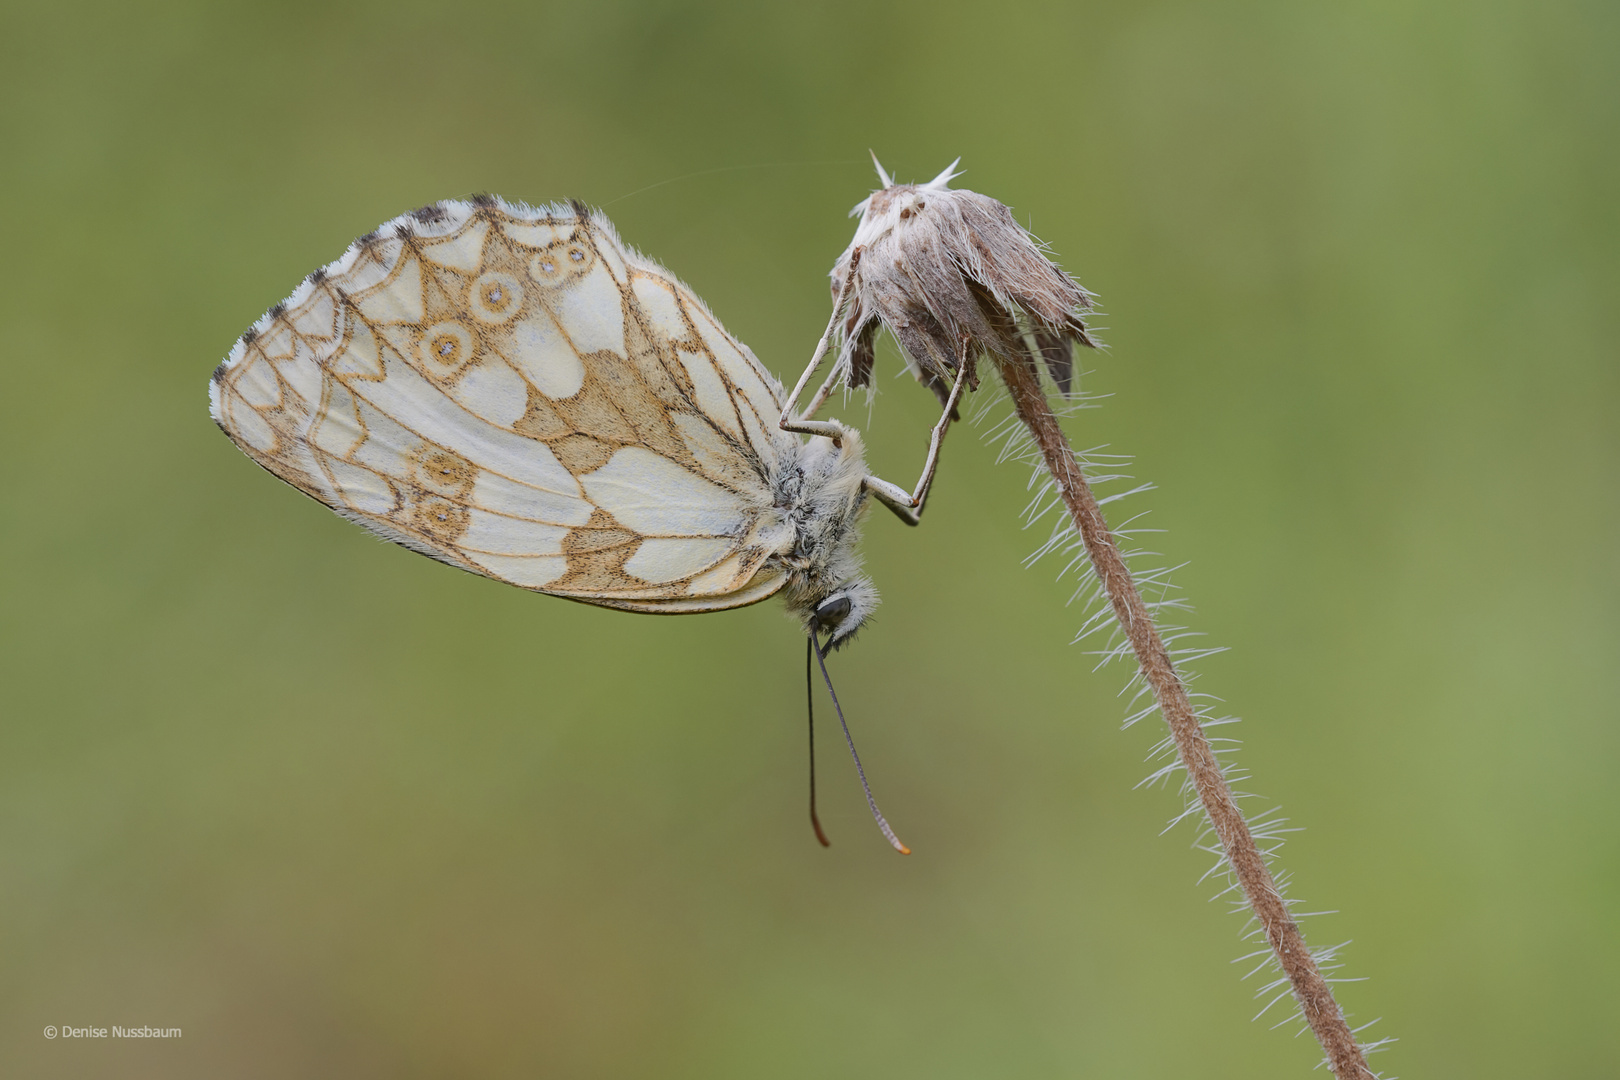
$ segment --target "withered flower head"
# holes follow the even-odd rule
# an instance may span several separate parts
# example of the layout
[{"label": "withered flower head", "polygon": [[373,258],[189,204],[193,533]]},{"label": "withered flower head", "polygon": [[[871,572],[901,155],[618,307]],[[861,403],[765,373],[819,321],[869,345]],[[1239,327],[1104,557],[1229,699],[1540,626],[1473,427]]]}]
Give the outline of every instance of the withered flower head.
[{"label": "withered flower head", "polygon": [[1059,390],[1067,396],[1073,384],[1075,345],[1097,346],[1081,318],[1091,307],[1091,294],[1054,264],[1003,203],[972,191],[949,188],[956,162],[927,184],[895,184],[873,157],[883,187],[852,210],[861,217],[853,240],[830,273],[835,304],[849,277],[845,316],[840,327],[839,365],[850,388],[870,385],[876,331],[883,325],[894,335],[914,375],[946,403],[956,373],[966,364],[970,386],[976,387],[975,360],[986,354],[1001,363],[1044,362]]}]

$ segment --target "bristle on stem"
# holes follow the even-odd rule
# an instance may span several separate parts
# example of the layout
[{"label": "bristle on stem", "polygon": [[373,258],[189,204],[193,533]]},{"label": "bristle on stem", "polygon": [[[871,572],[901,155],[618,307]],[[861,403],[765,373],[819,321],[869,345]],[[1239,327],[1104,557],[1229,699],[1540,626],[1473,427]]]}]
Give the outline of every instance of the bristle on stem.
[{"label": "bristle on stem", "polygon": [[1309,949],[1257,842],[1256,831],[1245,818],[1175,663],[1109,529],[1096,498],[1046,396],[1033,357],[995,357],[1018,418],[1029,431],[1083,544],[1103,594],[1127,640],[1121,646],[1135,656],[1140,675],[1168,726],[1182,767],[1219,842],[1219,850],[1254,916],[1337,1080],[1364,1080],[1374,1076],[1318,962]]}]

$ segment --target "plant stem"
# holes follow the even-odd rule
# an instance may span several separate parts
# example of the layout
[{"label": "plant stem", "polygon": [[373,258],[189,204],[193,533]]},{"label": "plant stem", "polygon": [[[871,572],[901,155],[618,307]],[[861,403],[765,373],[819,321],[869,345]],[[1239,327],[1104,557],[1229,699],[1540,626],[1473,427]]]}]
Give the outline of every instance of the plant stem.
[{"label": "plant stem", "polygon": [[1019,419],[1029,429],[1084,545],[1118,622],[1127,637],[1173,737],[1178,753],[1245,897],[1291,985],[1306,1021],[1323,1049],[1337,1080],[1365,1080],[1374,1076],[1330,989],[1287,907],[1232,792],[1151,615],[1121,555],[1080,466],[1052,410],[1032,361],[996,358]]}]

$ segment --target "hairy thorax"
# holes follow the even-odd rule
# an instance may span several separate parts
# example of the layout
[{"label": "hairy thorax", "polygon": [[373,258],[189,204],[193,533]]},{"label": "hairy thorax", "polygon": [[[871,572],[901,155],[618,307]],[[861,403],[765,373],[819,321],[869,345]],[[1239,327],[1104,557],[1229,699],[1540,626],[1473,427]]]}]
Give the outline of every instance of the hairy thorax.
[{"label": "hairy thorax", "polygon": [[859,553],[860,523],[869,499],[863,481],[866,474],[863,445],[857,432],[846,428],[838,443],[821,435],[804,442],[796,455],[784,459],[784,469],[772,480],[778,518],[771,532],[780,546],[771,559],[789,575],[784,594],[790,613],[809,625],[817,608],[840,595],[850,599],[850,611],[834,633],[834,645],[846,640],[878,603],[877,591],[862,573]]}]

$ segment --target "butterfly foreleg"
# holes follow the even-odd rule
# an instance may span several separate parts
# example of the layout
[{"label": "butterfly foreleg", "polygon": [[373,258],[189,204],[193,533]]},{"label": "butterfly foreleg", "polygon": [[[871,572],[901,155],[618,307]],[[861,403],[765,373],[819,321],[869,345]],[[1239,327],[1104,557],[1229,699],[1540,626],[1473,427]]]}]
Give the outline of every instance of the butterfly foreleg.
[{"label": "butterfly foreleg", "polygon": [[857,247],[852,254],[850,266],[840,287],[830,319],[815,349],[810,361],[783,406],[778,426],[783,430],[802,434],[819,435],[831,438],[835,444],[841,444],[844,427],[834,422],[816,421],[811,418],[830,394],[840,374],[836,365],[808,407],[801,413],[796,413],[798,401],[826,357],[838,323],[842,317],[859,265],[862,249]]},{"label": "butterfly foreleg", "polygon": [[941,416],[931,432],[929,447],[921,476],[914,491],[910,493],[890,482],[871,475],[864,478],[863,485],[880,502],[891,510],[906,524],[914,526],[919,523],[936,470],[944,436],[949,427],[969,378],[971,364],[964,363],[960,366]]},{"label": "butterfly foreleg", "polygon": [[838,387],[845,374],[844,370],[840,366],[835,364],[820,388],[796,419],[801,420],[808,420],[814,416]]}]

